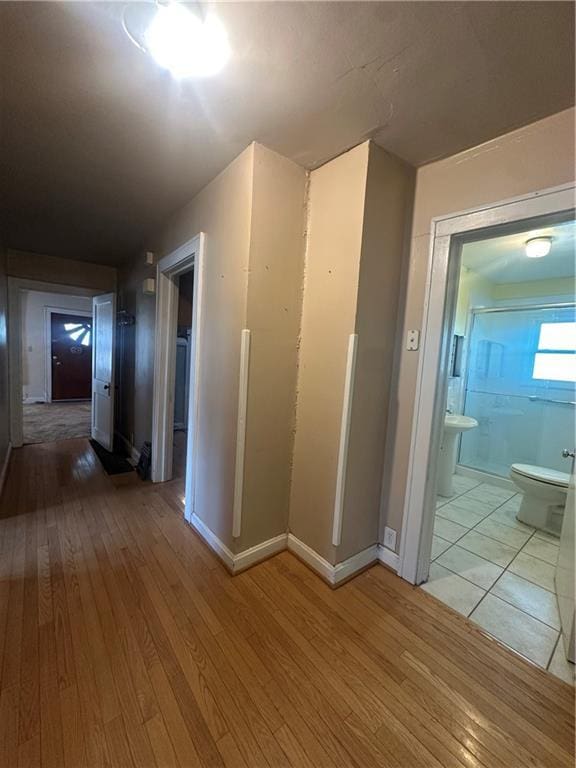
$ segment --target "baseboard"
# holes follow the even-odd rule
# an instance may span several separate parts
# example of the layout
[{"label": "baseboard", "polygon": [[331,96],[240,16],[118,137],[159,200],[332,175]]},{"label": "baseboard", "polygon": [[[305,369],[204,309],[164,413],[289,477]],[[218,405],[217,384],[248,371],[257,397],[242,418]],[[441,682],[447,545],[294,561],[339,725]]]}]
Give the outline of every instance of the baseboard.
[{"label": "baseboard", "polygon": [[368,567],[380,561],[396,572],[398,571],[399,556],[390,550],[376,544],[335,565],[331,564],[306,544],[290,533],[279,535],[237,554],[233,553],[195,513],[190,520],[191,525],[232,574],[237,574],[287,549],[299,558],[332,587],[339,586]]},{"label": "baseboard", "polygon": [[230,550],[206,525],[194,512],[190,519],[190,523],[196,531],[205,542],[222,561],[228,570],[234,574],[234,555]]},{"label": "baseboard", "polygon": [[196,514],[193,514],[190,522],[196,531],[221,560],[229,571],[233,574],[237,574],[256,564],[265,560],[286,549],[287,541],[287,534],[282,534],[252,547],[235,555],[231,551]]},{"label": "baseboard", "polygon": [[29,397],[23,398],[22,403],[25,404],[44,404],[48,402],[44,395],[37,397]]},{"label": "baseboard", "polygon": [[457,475],[477,480],[479,482],[487,483],[510,490],[514,490],[515,488],[514,484],[511,480],[486,472],[458,465],[457,464],[455,474]]},{"label": "baseboard", "polygon": [[115,435],[123,444],[131,459],[137,464],[140,458],[140,453],[121,432],[115,431]]},{"label": "baseboard", "polygon": [[1,497],[6,479],[12,450],[12,444],[8,443],[5,459],[0,474],[0,497]]},{"label": "baseboard", "polygon": [[373,545],[340,563],[333,565],[326,560],[311,548],[292,534],[288,534],[288,549],[312,569],[331,586],[336,587],[349,579],[370,565],[378,561],[378,545]]},{"label": "baseboard", "polygon": [[285,550],[287,546],[287,534],[282,534],[275,537],[233,556],[234,558],[233,572],[238,573]]},{"label": "baseboard", "polygon": [[388,567],[396,573],[398,573],[399,569],[399,555],[390,549],[387,548],[380,544],[378,547],[378,558],[380,562],[384,565]]}]

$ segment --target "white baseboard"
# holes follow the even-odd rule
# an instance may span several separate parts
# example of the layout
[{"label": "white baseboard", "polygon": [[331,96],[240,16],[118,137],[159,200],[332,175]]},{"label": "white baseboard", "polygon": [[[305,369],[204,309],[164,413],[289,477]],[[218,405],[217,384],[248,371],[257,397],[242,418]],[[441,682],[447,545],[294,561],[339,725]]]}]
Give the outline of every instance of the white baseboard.
[{"label": "white baseboard", "polygon": [[230,550],[197,515],[193,513],[190,522],[200,536],[225,564],[232,573],[236,574],[286,549],[287,539],[287,534],[282,534],[259,544],[235,555]]},{"label": "white baseboard", "polygon": [[140,458],[140,453],[129,441],[122,433],[116,431],[115,434],[116,436],[123,444],[133,462],[137,464]]},{"label": "white baseboard", "polygon": [[23,398],[22,403],[25,404],[43,404],[47,402],[48,402],[44,395],[40,395],[42,396],[34,397],[27,397]]},{"label": "white baseboard", "polygon": [[336,587],[370,565],[380,561],[397,572],[398,568],[399,556],[390,550],[376,544],[335,565],[331,564],[311,548],[292,534],[282,534],[252,547],[238,554],[233,553],[196,514],[192,514],[190,523],[199,535],[223,562],[231,573],[236,574],[286,549],[292,552],[330,585]]},{"label": "white baseboard", "polygon": [[4,486],[8,470],[12,449],[12,444],[8,443],[6,454],[2,468],[0,472],[0,496],[1,496]]},{"label": "white baseboard", "polygon": [[313,570],[332,586],[336,586],[349,578],[369,565],[378,561],[378,545],[374,545],[335,565],[331,564],[311,548],[292,534],[288,534],[288,549],[301,559]]},{"label": "white baseboard", "polygon": [[234,556],[233,572],[238,573],[286,549],[287,545],[287,534],[282,534],[259,544]]},{"label": "white baseboard", "polygon": [[390,568],[397,574],[399,570],[399,555],[390,549],[387,548],[380,544],[378,546],[378,558],[380,562]]}]

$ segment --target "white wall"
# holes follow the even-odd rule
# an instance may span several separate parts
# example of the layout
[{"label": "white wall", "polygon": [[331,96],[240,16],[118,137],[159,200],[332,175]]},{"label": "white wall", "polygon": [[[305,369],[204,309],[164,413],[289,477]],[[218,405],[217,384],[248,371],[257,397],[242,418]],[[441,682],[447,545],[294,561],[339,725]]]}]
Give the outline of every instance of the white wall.
[{"label": "white wall", "polygon": [[48,353],[45,326],[45,307],[71,310],[92,311],[92,299],[88,297],[78,297],[56,293],[29,291],[25,290],[21,292],[22,374],[22,397],[24,402],[46,401],[46,358]]}]

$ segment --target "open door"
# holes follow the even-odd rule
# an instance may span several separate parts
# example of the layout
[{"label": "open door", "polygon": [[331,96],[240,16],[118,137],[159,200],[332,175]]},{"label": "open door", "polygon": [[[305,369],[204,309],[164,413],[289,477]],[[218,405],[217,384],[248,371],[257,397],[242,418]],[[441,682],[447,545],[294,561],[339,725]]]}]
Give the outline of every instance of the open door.
[{"label": "open door", "polygon": [[114,424],[114,359],[116,304],[116,297],[114,293],[93,297],[93,354],[92,377],[92,438],[111,452],[113,446]]},{"label": "open door", "polygon": [[575,662],[575,521],[576,509],[574,464],[575,450],[565,449],[563,453],[564,458],[572,459],[572,465],[560,541],[559,554],[555,577],[556,590],[561,623],[564,652],[568,661]]}]

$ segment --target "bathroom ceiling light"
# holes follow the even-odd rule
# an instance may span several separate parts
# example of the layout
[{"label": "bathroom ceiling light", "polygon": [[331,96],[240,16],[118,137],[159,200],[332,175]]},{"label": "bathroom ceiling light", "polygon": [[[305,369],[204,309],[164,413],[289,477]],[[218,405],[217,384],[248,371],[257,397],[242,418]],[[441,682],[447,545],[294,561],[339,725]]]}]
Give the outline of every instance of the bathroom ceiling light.
[{"label": "bathroom ceiling light", "polygon": [[[226,31],[217,17],[210,13],[203,18],[191,12],[178,2],[157,3],[152,18],[147,18],[143,29],[143,18],[133,17],[130,23],[127,12],[124,17],[124,29],[132,41],[140,48],[151,55],[159,66],[167,70],[177,79],[192,77],[205,77],[215,74],[223,68],[230,56],[230,48]],[[126,11],[132,11],[130,3]]]},{"label": "bathroom ceiling light", "polygon": [[552,238],[547,236],[542,237],[536,237],[529,239],[525,242],[525,252],[527,257],[532,258],[540,258],[548,255],[551,249],[552,242]]}]

